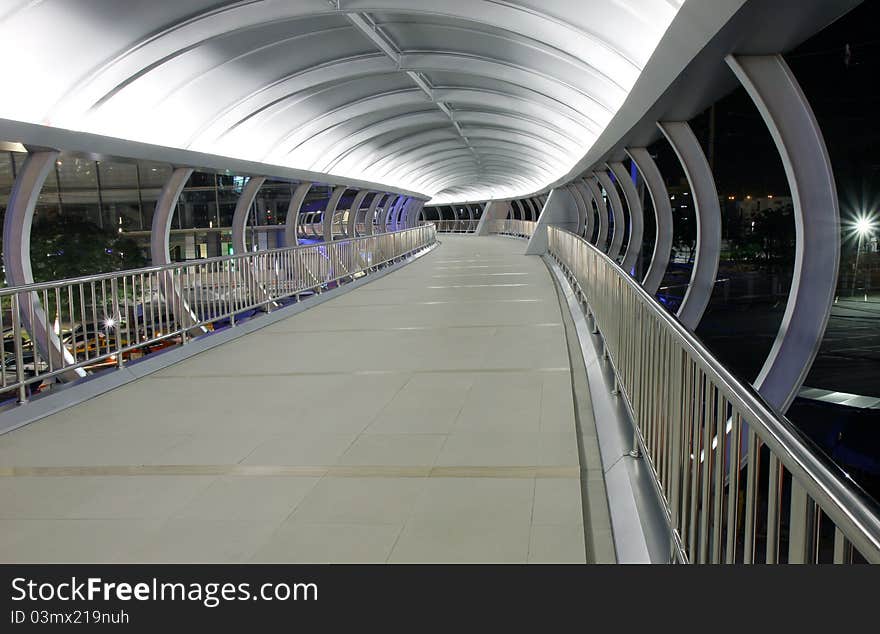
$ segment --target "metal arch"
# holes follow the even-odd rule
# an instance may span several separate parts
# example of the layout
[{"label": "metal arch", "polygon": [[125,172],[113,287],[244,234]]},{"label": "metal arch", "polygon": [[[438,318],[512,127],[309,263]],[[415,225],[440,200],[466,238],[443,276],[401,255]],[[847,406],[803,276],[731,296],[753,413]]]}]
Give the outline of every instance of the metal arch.
[{"label": "metal arch", "polygon": [[394,231],[399,230],[401,226],[403,217],[408,213],[414,201],[412,198],[407,198],[404,203],[395,210],[395,215],[392,220],[390,228]]},{"label": "metal arch", "polygon": [[541,93],[579,111],[581,115],[603,127],[602,119],[608,120],[612,111],[608,106],[597,100],[595,95],[590,94],[571,84],[536,69],[517,66],[498,59],[480,58],[463,54],[440,52],[403,53],[400,62],[402,70],[421,72],[450,72],[496,79]]},{"label": "metal arch", "polygon": [[313,185],[310,181],[298,184],[290,201],[286,218],[284,235],[285,237],[285,245],[288,247],[299,245],[298,235],[300,210],[305,199]]},{"label": "metal arch", "polygon": [[531,221],[537,221],[539,212],[536,207],[532,198],[525,198],[526,202],[530,210]]},{"label": "metal arch", "polygon": [[598,232],[596,246],[604,252],[607,252],[607,244],[609,228],[609,216],[607,206],[599,188],[599,184],[595,177],[586,177],[583,180],[592,199],[597,208],[599,221],[598,224]]},{"label": "metal arch", "polygon": [[152,220],[151,241],[151,256],[153,265],[160,265],[169,264],[171,260],[169,244],[171,225],[174,213],[179,198],[194,169],[181,167],[175,169],[164,186],[157,200]]},{"label": "metal arch", "polygon": [[629,213],[629,237],[621,266],[625,271],[634,276],[634,272],[641,250],[644,233],[644,222],[643,211],[640,198],[628,171],[622,162],[612,162],[607,165],[614,174],[623,191]]},{"label": "metal arch", "polygon": [[[443,140],[437,140],[430,143],[419,142],[409,145],[409,149],[390,154],[386,154],[367,165],[366,169],[374,173],[387,173],[399,168],[399,166],[388,168],[386,172],[382,172],[389,162],[389,156],[405,164],[418,161],[433,155],[454,150],[462,150],[469,151],[461,139],[448,138]],[[405,143],[402,147],[408,147]]]},{"label": "metal arch", "polygon": [[572,184],[568,184],[566,188],[572,196],[575,201],[578,211],[579,218],[578,222],[577,233],[579,235],[583,235],[584,229],[586,224],[587,212],[587,203],[583,198],[579,189]]},{"label": "metal arch", "polygon": [[840,255],[840,220],[836,186],[825,142],[814,114],[796,79],[781,55],[767,56],[727,56],[726,61],[755,103],[773,138],[783,162],[793,201],[796,235],[796,250],[793,277],[786,308],[779,331],[769,354],[755,381],[755,387],[769,403],[784,412],[797,394],[813,362],[825,332],[836,289]]},{"label": "metal arch", "polygon": [[516,182],[525,187],[534,187],[534,183],[525,180],[521,178],[512,178],[506,174],[487,174],[485,171],[474,170],[453,174],[449,174],[443,177],[431,181],[425,186],[440,192],[453,188],[453,185],[457,187],[464,185],[485,184],[501,184],[508,185],[512,182]]},{"label": "metal arch", "polygon": [[376,212],[381,202],[387,199],[391,194],[379,192],[375,194],[365,215],[364,222],[364,227],[365,235],[373,235]]},{"label": "metal arch", "polygon": [[394,175],[389,175],[390,178],[406,178],[417,172],[428,170],[430,172],[452,165],[464,163],[472,165],[478,162],[473,153],[467,150],[457,150],[455,155],[437,158],[423,162],[419,165],[402,167],[403,172],[399,172]]},{"label": "metal arch", "polygon": [[620,197],[615,186],[607,172],[600,170],[594,172],[606,194],[610,205],[614,224],[612,231],[612,237],[608,252],[609,257],[616,261],[621,251],[626,230],[624,213]]},{"label": "metal arch", "polygon": [[467,210],[468,216],[469,221],[472,222],[475,220],[473,209],[471,205],[466,203],[465,208]]},{"label": "metal arch", "polygon": [[539,111],[546,113],[552,113],[552,118],[558,126],[578,125],[585,132],[597,133],[599,129],[591,125],[589,119],[584,117],[567,106],[557,101],[530,90],[525,94],[513,92],[506,92],[495,90],[479,90],[472,88],[449,86],[435,88],[435,96],[439,100],[456,104],[461,103],[477,103],[489,106],[497,110],[506,110],[511,108],[511,103],[516,102],[522,106],[521,110]]},{"label": "metal arch", "polygon": [[448,125],[448,120],[441,112],[427,109],[408,112],[394,116],[376,120],[351,130],[348,127],[360,125],[357,121],[342,122],[325,131],[310,138],[300,145],[283,151],[284,157],[309,144],[317,145],[320,141],[331,139],[321,150],[321,154],[325,157],[324,162],[311,166],[316,170],[324,172],[332,171],[341,158],[358,146],[371,141],[387,132],[401,134],[408,129],[444,125]]},{"label": "metal arch", "polygon": [[401,218],[406,211],[412,203],[413,199],[407,196],[400,205],[399,203],[394,210],[393,223],[389,228],[394,231],[398,230],[401,220]]},{"label": "metal arch", "polygon": [[[43,185],[50,171],[54,169],[60,152],[54,151],[30,152],[16,177],[8,199],[3,228],[3,260],[7,287],[22,286],[34,283],[31,259],[31,231],[35,209]],[[51,327],[38,292],[19,293],[19,316],[24,327],[37,347],[41,356],[51,361],[52,367],[57,368],[76,363],[74,356],[65,348]],[[86,372],[79,367],[62,373],[59,378],[64,381],[71,381],[86,376]]]},{"label": "metal arch", "polygon": [[[322,135],[345,123],[353,122],[356,118],[372,115],[379,115],[385,111],[398,109],[407,106],[423,106],[427,104],[424,93],[417,89],[397,89],[374,94],[360,95],[351,101],[326,112],[317,117],[303,120],[272,141],[272,146],[280,153],[289,154],[315,137]],[[314,94],[306,96],[290,106],[307,106],[303,102],[310,98],[323,96],[329,89],[323,88]],[[339,84],[331,86],[335,91],[344,88],[346,84]]]},{"label": "metal arch", "polygon": [[593,204],[593,198],[592,193],[587,186],[583,178],[574,180],[573,184],[574,188],[578,191],[586,207],[586,216],[584,230],[583,234],[586,240],[592,244],[596,244],[593,241],[593,235],[595,232],[597,211]]},{"label": "metal arch", "polygon": [[518,213],[518,219],[516,213],[514,213],[514,218],[520,220],[525,220],[525,209],[521,199],[516,199],[511,202],[513,202]]},{"label": "metal arch", "polygon": [[404,178],[413,171],[434,165],[441,161],[454,158],[468,157],[475,161],[475,157],[469,148],[463,146],[440,149],[434,149],[430,146],[424,148],[425,154],[419,157],[407,159],[406,164],[397,166],[383,173],[382,178]]},{"label": "metal arch", "polygon": [[[568,153],[570,149],[544,137],[530,132],[514,128],[500,126],[478,125],[463,125],[462,128],[465,135],[469,140],[473,137],[478,138],[508,140],[512,137],[519,138],[528,139],[534,143],[525,143],[534,152],[543,152],[547,154],[564,153]],[[542,145],[545,149],[539,149],[535,144]]]},{"label": "metal arch", "polygon": [[464,169],[454,166],[449,166],[439,170],[434,173],[426,175],[420,179],[413,182],[421,187],[435,188],[451,179],[472,179],[481,178],[485,179],[489,176],[494,175],[502,175],[509,182],[515,181],[525,186],[534,186],[534,180],[523,175],[519,175],[513,176],[503,172],[501,173],[487,170],[475,169]]},{"label": "metal arch", "polygon": [[362,203],[368,194],[373,193],[369,190],[360,190],[355,196],[350,207],[348,220],[345,232],[346,237],[351,238],[355,237],[356,231],[356,225]]},{"label": "metal arch", "polygon": [[328,242],[333,241],[333,218],[340,200],[348,188],[345,186],[338,186],[333,189],[322,217],[323,233],[323,241]]},{"label": "metal arch", "polygon": [[404,224],[404,228],[410,228],[418,225],[420,217],[423,217],[423,210],[425,201],[414,199],[412,207],[405,220]]},{"label": "metal arch", "polygon": [[689,285],[676,315],[684,325],[693,330],[697,328],[713,293],[719,265],[721,242],[721,213],[716,185],[708,162],[688,122],[658,122],[658,126],[673,148],[683,168],[692,193],[691,197],[696,210],[696,253]]},{"label": "metal arch", "polygon": [[462,125],[487,125],[520,130],[533,134],[553,137],[555,142],[561,145],[567,143],[571,145],[573,150],[579,148],[583,143],[568,130],[559,128],[550,122],[542,121],[522,113],[489,111],[471,107],[457,109],[454,114],[454,121]]},{"label": "metal arch", "polygon": [[[162,61],[172,58],[213,37],[228,35],[229,31],[217,27],[231,19],[240,25],[238,29],[250,28],[254,25],[321,14],[327,11],[293,10],[292,6],[273,7],[274,11],[254,11],[250,2],[241,2],[231,6],[211,10],[198,14],[135,43],[88,76],[82,77],[73,85],[91,87],[101,75],[124,63],[137,64],[132,58],[137,54],[148,59],[140,62],[145,70],[157,65],[156,56]],[[596,33],[572,27],[544,13],[532,10],[527,13],[519,9],[500,5],[487,12],[486,8],[475,3],[448,0],[442,7],[421,8],[408,3],[399,3],[395,10],[418,14],[435,13],[471,22],[485,22],[513,32],[528,36],[535,32],[536,27],[540,28],[547,44],[565,50],[565,44],[575,37],[582,46],[591,46],[590,57],[615,67],[616,72],[603,72],[596,66],[597,72],[617,77],[622,73],[631,73],[636,77],[641,67],[626,53]],[[213,34],[194,43],[191,37],[177,44],[178,47],[172,55],[160,56],[160,51],[152,51],[152,46],[161,47],[159,42],[196,23],[200,31]],[[111,85],[119,85],[119,78],[109,78]],[[137,76],[127,75],[127,82],[133,81]],[[385,2],[390,8],[396,5],[392,2]],[[153,61],[147,64],[152,54]],[[371,10],[368,6],[361,10]],[[211,22],[219,22],[216,27]]]},{"label": "metal arch", "polygon": [[626,152],[634,162],[645,183],[653,204],[656,223],[656,233],[654,249],[648,271],[641,284],[650,295],[655,295],[659,289],[666,272],[670,257],[673,238],[673,226],[672,213],[668,193],[663,178],[650,154],[646,148],[625,148]]},{"label": "metal arch", "polygon": [[[211,136],[218,138],[222,136],[272,107],[285,101],[315,86],[348,79],[393,73],[397,68],[383,55],[372,53],[352,58],[338,59],[318,67],[299,70],[291,74],[283,76],[240,97],[211,117],[188,139],[187,146],[197,145],[200,138]],[[245,104],[267,93],[266,101],[254,106],[244,114],[236,114]],[[212,132],[216,127],[221,129]],[[281,91],[280,95],[274,94]]]},{"label": "metal arch", "polygon": [[397,135],[395,139],[410,133],[414,129],[424,131],[447,127],[449,121],[441,112],[427,109],[414,110],[377,120],[370,120],[368,124],[358,120],[341,122],[322,132],[311,137],[296,147],[281,149],[266,159],[282,159],[297,151],[306,151],[302,148],[321,145],[316,153],[323,156],[324,168],[313,164],[312,168],[328,173],[351,152],[387,134]]},{"label": "metal arch", "polygon": [[[438,123],[437,115],[429,111],[422,111],[383,120],[363,127],[333,145],[325,154],[334,156],[324,166],[312,165],[317,169],[331,172],[342,159],[359,146],[367,144],[386,133],[402,134],[405,128],[428,126]],[[553,157],[558,153],[569,154],[573,151],[541,136],[512,128],[503,128],[487,126],[462,126],[462,133],[470,139],[500,139],[506,141],[513,139],[521,139],[531,141],[522,143],[530,152]],[[364,168],[360,165],[352,167]],[[359,135],[365,138],[355,137]]]},{"label": "metal arch", "polygon": [[402,194],[398,194],[384,202],[380,213],[378,217],[377,222],[379,233],[384,233],[388,231],[387,223],[389,214],[393,213],[393,209],[402,202],[405,198]]},{"label": "metal arch", "polygon": [[359,146],[338,161],[337,166],[341,168],[348,167],[349,163],[364,164],[373,169],[379,170],[383,169],[386,163],[396,159],[403,161],[410,160],[409,152],[417,151],[433,145],[453,141],[460,147],[466,147],[464,140],[446,125],[435,127],[418,133],[400,133],[396,131],[391,131],[373,140],[378,144],[372,147],[364,145]]},{"label": "metal arch", "polygon": [[[194,169],[179,167],[174,170],[162,190],[157,200],[151,226],[151,256],[153,265],[163,265],[171,263],[169,242],[172,220],[180,196]],[[166,302],[170,302],[173,314],[182,326],[189,326],[198,320],[172,279],[163,275],[158,277],[161,290]],[[208,331],[205,326],[193,327],[193,334],[200,334]],[[175,296],[177,300],[170,299],[171,294]]]},{"label": "metal arch", "polygon": [[234,212],[232,222],[232,245],[234,254],[242,254],[247,252],[245,235],[249,212],[252,204],[259,190],[266,180],[266,177],[258,176],[249,179],[238,200]]}]

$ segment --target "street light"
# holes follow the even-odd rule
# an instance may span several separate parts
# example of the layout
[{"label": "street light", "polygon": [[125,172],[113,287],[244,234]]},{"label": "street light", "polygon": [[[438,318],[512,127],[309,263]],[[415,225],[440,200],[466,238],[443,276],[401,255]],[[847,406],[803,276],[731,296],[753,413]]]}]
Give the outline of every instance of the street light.
[{"label": "street light", "polygon": [[[856,217],[853,227],[858,239],[851,291],[851,296],[855,295],[856,280],[858,271],[859,259],[863,241],[867,237],[873,233],[875,226],[873,215],[870,215],[862,213]],[[867,290],[866,288],[865,301],[867,301]]]},{"label": "street light", "polygon": [[874,223],[872,218],[865,215],[861,215],[856,220],[854,226],[855,230],[858,235],[860,241],[865,237],[871,234],[874,228]]}]

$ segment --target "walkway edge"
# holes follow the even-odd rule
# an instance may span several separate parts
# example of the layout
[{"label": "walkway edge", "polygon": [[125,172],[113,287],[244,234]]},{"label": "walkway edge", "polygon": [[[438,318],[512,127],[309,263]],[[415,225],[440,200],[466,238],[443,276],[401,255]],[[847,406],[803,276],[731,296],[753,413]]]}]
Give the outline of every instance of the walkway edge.
[{"label": "walkway edge", "polygon": [[622,400],[612,396],[613,378],[610,368],[601,362],[600,341],[597,336],[590,333],[586,318],[562,270],[549,256],[542,256],[552,275],[573,322],[577,336],[581,360],[585,366],[601,458],[606,496],[610,515],[614,545],[619,563],[668,563],[670,559],[668,529],[656,490],[653,474],[646,469],[646,462],[628,457],[633,435],[631,418]]},{"label": "walkway edge", "polygon": [[300,303],[290,305],[242,322],[235,326],[190,341],[183,345],[114,370],[109,370],[67,385],[61,385],[45,395],[39,396],[24,404],[0,413],[0,435],[29,424],[161,370],[193,356],[281,321],[378,279],[403,267],[432,251],[441,243],[437,241],[429,247],[401,261],[385,267],[380,270],[314,296]]}]

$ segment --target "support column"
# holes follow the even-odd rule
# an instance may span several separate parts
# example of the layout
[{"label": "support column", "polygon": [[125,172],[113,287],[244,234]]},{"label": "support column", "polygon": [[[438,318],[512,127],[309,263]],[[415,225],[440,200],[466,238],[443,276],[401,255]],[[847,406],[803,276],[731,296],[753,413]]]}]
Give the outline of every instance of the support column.
[{"label": "support column", "polygon": [[266,177],[258,176],[249,179],[236,205],[232,221],[232,244],[234,254],[242,254],[247,252],[246,243],[246,228],[250,208],[260,188],[266,180]]},{"label": "support column", "polygon": [[687,122],[659,122],[658,126],[671,144],[682,166],[691,189],[693,203],[696,209],[697,237],[695,258],[689,285],[677,314],[680,321],[691,330],[696,329],[711,298],[718,270],[721,244],[721,213],[715,181],[708,162],[696,138]]},{"label": "support column", "polygon": [[656,233],[654,249],[650,265],[642,285],[651,296],[656,294],[665,275],[671,253],[673,234],[673,226],[672,215],[668,192],[658,168],[646,148],[627,148],[626,151],[635,164],[644,180],[653,204],[656,223]]},{"label": "support column", "polygon": [[406,216],[403,228],[411,228],[417,226],[425,201],[414,199],[412,206]]},{"label": "support column", "polygon": [[533,234],[529,240],[525,253],[527,255],[542,255],[546,253],[548,248],[548,240],[547,227],[553,225],[568,231],[574,231],[578,223],[578,210],[573,196],[564,188],[552,190],[538,220]]},{"label": "support column", "polygon": [[576,203],[578,210],[579,218],[577,232],[578,235],[583,235],[584,228],[586,223],[587,215],[587,203],[583,198],[579,189],[572,184],[569,184],[566,188],[572,196]]},{"label": "support column", "polygon": [[364,218],[365,231],[365,235],[373,235],[374,231],[374,224],[376,212],[381,202],[388,198],[389,194],[381,193],[376,193],[373,198]]},{"label": "support column", "polygon": [[407,198],[403,205],[398,209],[396,211],[392,228],[395,232],[399,230],[403,227],[403,220],[409,212],[414,203],[414,199],[411,198]]},{"label": "support column", "polygon": [[595,174],[606,193],[611,209],[614,220],[611,243],[609,247],[608,254],[610,258],[616,261],[621,251],[626,230],[625,223],[625,218],[620,198],[616,188],[607,172],[598,170]]},{"label": "support column", "polygon": [[[31,231],[34,213],[40,192],[47,176],[54,168],[59,155],[58,151],[46,151],[29,154],[17,176],[10,194],[4,220],[3,235],[3,258],[7,286],[21,286],[34,283],[31,259]],[[23,327],[27,331],[43,359],[51,360],[53,369],[76,363],[74,356],[63,346],[51,326],[37,292],[18,293],[20,316]],[[63,381],[71,381],[86,376],[86,372],[79,368],[63,372],[58,378]]]},{"label": "support column", "polygon": [[368,190],[360,190],[355,196],[350,207],[348,220],[345,233],[347,238],[352,238],[356,237],[356,225],[359,214],[359,211],[364,199],[372,191]]},{"label": "support column", "polygon": [[381,219],[381,231],[384,233],[391,231],[391,221],[396,215],[401,207],[406,203],[407,199],[405,195],[398,195],[396,201],[391,205],[386,205],[386,209],[385,209]]},{"label": "support column", "polygon": [[387,218],[394,208],[403,197],[400,195],[389,194],[388,198],[384,202],[377,216],[376,225],[376,229],[378,233],[383,233],[387,232]]},{"label": "support column", "polygon": [[592,194],[583,179],[579,179],[574,182],[574,187],[581,197],[585,205],[586,217],[583,232],[583,236],[591,243],[595,244],[592,241],[596,223],[596,211],[592,204]]},{"label": "support column", "polygon": [[157,201],[152,221],[151,238],[151,249],[152,265],[157,266],[171,263],[169,246],[171,225],[178,200],[186,183],[194,171],[192,168],[176,168],[163,188]]},{"label": "support column", "polygon": [[[155,266],[171,264],[169,244],[172,220],[181,193],[194,170],[190,168],[176,168],[163,188],[158,198],[152,220],[151,235],[151,248],[152,264]],[[181,327],[186,327],[198,321],[185,299],[181,297],[181,289],[175,285],[171,276],[159,275],[159,282],[165,301],[170,303],[175,317]],[[204,326],[191,329],[194,336],[208,331]],[[173,294],[177,299],[171,298]]]},{"label": "support column", "polygon": [[299,245],[298,234],[300,210],[305,199],[312,186],[312,182],[306,182],[298,185],[294,192],[289,205],[285,222],[284,239],[285,248]]},{"label": "support column", "polygon": [[609,228],[609,217],[607,207],[604,199],[601,194],[597,180],[593,177],[584,178],[584,182],[597,209],[599,218],[598,222],[599,226],[597,240],[595,244],[601,251],[606,252],[607,241]]},{"label": "support column", "polygon": [[323,240],[330,243],[333,239],[332,226],[333,217],[336,211],[339,201],[347,189],[347,186],[336,186],[333,190],[329,199],[322,217],[323,223]]},{"label": "support column", "polygon": [[526,198],[526,202],[530,210],[531,218],[530,216],[531,221],[537,221],[540,214],[540,210],[538,210],[534,202],[531,198]]},{"label": "support column", "polygon": [[640,198],[630,175],[623,163],[613,162],[608,165],[620,184],[629,210],[629,236],[626,250],[621,265],[621,267],[635,278],[635,269],[641,249],[644,231],[643,209]]},{"label": "support column", "polygon": [[781,55],[728,57],[726,61],[751,97],[768,127],[782,159],[793,202],[796,231],[796,249],[793,277],[786,308],[776,339],[754,385],[770,404],[785,412],[799,390],[812,364],[825,332],[836,289],[840,255],[840,221],[836,186],[825,142],[812,110],[796,79]]},{"label": "support column", "polygon": [[491,228],[491,224],[494,220],[505,219],[510,212],[510,202],[488,201],[485,206],[484,210],[476,227],[475,234],[479,236],[486,236],[490,234]]}]

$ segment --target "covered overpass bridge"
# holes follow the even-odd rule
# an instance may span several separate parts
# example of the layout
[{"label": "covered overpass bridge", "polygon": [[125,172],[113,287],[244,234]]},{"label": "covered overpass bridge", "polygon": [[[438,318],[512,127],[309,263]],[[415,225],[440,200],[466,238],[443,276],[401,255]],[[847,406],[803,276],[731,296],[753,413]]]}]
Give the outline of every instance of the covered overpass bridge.
[{"label": "covered overpass bridge", "polygon": [[[858,1],[665,0],[565,2],[211,1],[131,3],[12,2],[0,15],[0,47],[7,60],[0,137],[7,173],[3,242],[4,407],[0,420],[0,561],[494,561],[759,563],[880,561],[880,520],[875,503],[783,416],[803,382],[825,330],[839,268],[840,224],[836,189],[823,137],[807,100],[781,54],[855,7]],[[798,238],[794,277],[780,331],[759,374],[750,385],[732,375],[694,335],[715,286],[721,245],[721,216],[714,176],[688,121],[739,85],[751,96],[778,149],[791,190]],[[35,283],[36,257],[30,238],[34,217],[95,204],[99,221],[126,232],[122,197],[134,197],[150,266]],[[655,298],[670,260],[674,226],[665,181],[647,146],[662,136],[672,145],[687,179],[698,220],[695,262],[681,303],[673,313]],[[175,231],[229,234],[229,253],[189,251],[171,261]],[[217,214],[203,225],[181,226],[208,207]]]}]

